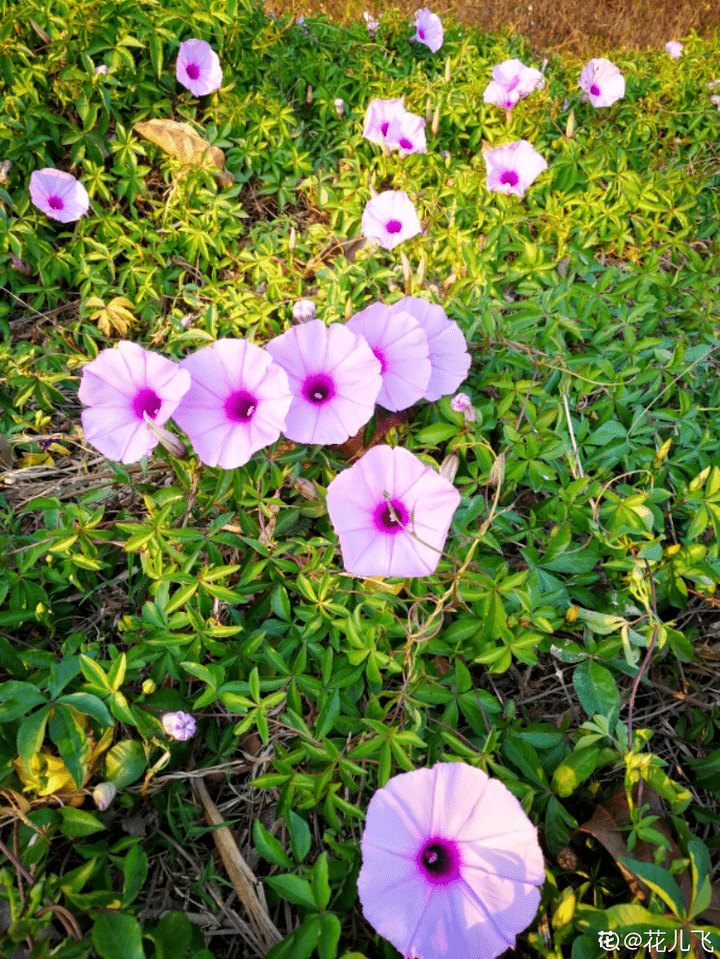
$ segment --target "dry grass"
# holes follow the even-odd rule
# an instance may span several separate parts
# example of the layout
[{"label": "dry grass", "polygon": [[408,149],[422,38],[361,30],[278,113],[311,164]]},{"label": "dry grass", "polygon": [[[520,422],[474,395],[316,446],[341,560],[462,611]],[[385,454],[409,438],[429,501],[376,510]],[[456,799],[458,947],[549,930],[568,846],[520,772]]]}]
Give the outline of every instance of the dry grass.
[{"label": "dry grass", "polygon": [[[495,32],[507,27],[528,37],[538,52],[567,51],[583,56],[600,55],[612,49],[634,50],[663,49],[667,40],[684,38],[692,30],[705,37],[720,27],[720,7],[715,0],[533,0],[516,4],[508,0],[433,0],[397,0],[392,9],[411,17],[420,6],[427,5],[442,18],[451,13],[464,24],[480,27],[484,32]],[[362,19],[363,10],[367,10],[376,17],[392,7],[388,4],[367,0],[265,0],[265,8],[277,14],[308,15],[323,13],[334,21],[345,24]]]}]

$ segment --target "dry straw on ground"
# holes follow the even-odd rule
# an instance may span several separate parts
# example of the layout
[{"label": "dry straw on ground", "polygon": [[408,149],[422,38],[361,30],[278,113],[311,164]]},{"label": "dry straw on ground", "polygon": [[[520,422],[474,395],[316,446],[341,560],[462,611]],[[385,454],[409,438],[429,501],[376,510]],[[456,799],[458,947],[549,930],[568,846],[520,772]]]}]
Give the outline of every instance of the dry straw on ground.
[{"label": "dry straw on ground", "polygon": [[462,23],[479,28],[486,32],[496,32],[503,28],[509,28],[528,37],[538,52],[572,52],[582,56],[598,56],[612,49],[639,50],[654,49],[663,50],[667,41],[683,39],[693,29],[701,36],[710,36],[720,25],[720,7],[715,0],[594,0],[588,3],[583,0],[532,0],[515,3],[508,0],[435,0],[399,0],[391,5],[374,0],[265,0],[265,9],[276,14],[306,15],[325,14],[334,21],[345,24],[362,19],[363,11],[367,10],[377,18],[390,8],[411,18],[419,7],[427,6],[442,18],[450,13]]}]

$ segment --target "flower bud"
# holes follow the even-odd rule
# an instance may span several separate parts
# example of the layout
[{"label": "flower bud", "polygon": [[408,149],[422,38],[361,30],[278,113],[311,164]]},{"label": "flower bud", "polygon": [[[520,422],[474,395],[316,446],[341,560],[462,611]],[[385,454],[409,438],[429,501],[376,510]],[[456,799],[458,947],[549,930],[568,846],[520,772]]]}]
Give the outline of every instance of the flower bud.
[{"label": "flower bud", "polygon": [[460,459],[458,453],[452,452],[445,457],[440,468],[440,475],[451,483],[453,483],[459,467]]},{"label": "flower bud", "polygon": [[338,117],[339,118],[343,117],[345,105],[342,98],[336,98],[334,102],[335,109]]},{"label": "flower bud", "polygon": [[432,121],[432,127],[431,127],[433,135],[437,135],[439,130],[440,116],[440,105],[438,105],[435,110]]},{"label": "flower bud", "polygon": [[155,424],[146,411],[142,413],[144,421],[150,431],[159,441],[162,446],[172,455],[180,459],[186,459],[188,455],[187,449],[181,440],[163,427]]},{"label": "flower bud", "polygon": [[117,793],[117,788],[112,782],[104,782],[97,785],[93,791],[92,796],[97,808],[101,811],[107,810],[115,797]]},{"label": "flower bud", "polygon": [[142,684],[142,693],[145,695],[150,695],[156,691],[156,683],[151,679],[145,679]]},{"label": "flower bud", "polygon": [[316,308],[314,302],[308,299],[300,299],[294,304],[292,310],[293,318],[296,323],[303,323],[311,321],[315,318]]}]

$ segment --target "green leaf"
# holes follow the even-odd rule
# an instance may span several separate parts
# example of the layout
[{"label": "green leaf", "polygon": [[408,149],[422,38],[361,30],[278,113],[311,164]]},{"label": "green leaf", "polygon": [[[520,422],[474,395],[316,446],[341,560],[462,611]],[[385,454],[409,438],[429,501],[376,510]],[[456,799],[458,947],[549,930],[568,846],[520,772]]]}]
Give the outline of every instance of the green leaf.
[{"label": "green leaf", "polygon": [[[324,913],[320,918],[320,934],[317,944],[317,948],[320,959],[336,959],[341,932],[341,923],[339,918],[335,915],[331,913]],[[348,959],[348,954],[346,953],[343,959]]]},{"label": "green leaf", "polygon": [[583,708],[589,718],[597,714],[608,717],[611,728],[619,717],[620,707],[620,696],[613,676],[607,669],[591,659],[586,659],[577,666],[573,674],[573,684]]},{"label": "green leaf", "polygon": [[142,930],[137,920],[132,916],[116,912],[108,912],[98,915],[95,919],[92,931],[92,942],[95,949],[102,959],[147,959],[142,945]]},{"label": "green leaf", "polygon": [[458,426],[450,424],[437,423],[420,430],[415,437],[415,443],[428,446],[434,446],[457,435],[460,430]]},{"label": "green leaf", "polygon": [[679,919],[685,918],[685,907],[680,890],[674,878],[668,871],[661,867],[653,864],[633,860],[627,857],[618,857],[618,861],[622,862],[627,868],[638,876],[654,891]]},{"label": "green leaf", "polygon": [[263,881],[276,891],[280,897],[291,903],[316,911],[317,907],[310,884],[305,880],[293,874],[285,874],[278,876],[265,877]]},{"label": "green leaf", "polygon": [[63,835],[72,838],[88,836],[105,829],[103,823],[97,818],[95,814],[71,807],[66,806],[61,809],[62,822],[60,828]]},{"label": "green leaf", "polygon": [[81,670],[87,681],[93,685],[111,692],[112,688],[104,671],[93,659],[81,654],[80,659]]},{"label": "green leaf", "polygon": [[253,838],[255,847],[261,856],[273,864],[287,868],[293,868],[293,862],[285,852],[279,840],[274,836],[261,824],[259,820],[255,820],[253,827]]},{"label": "green leaf", "polygon": [[148,934],[155,944],[156,959],[185,959],[188,951],[188,946],[192,933],[192,925],[185,913],[174,911],[164,915],[153,932]]},{"label": "green leaf", "polygon": [[89,693],[76,692],[61,696],[57,701],[59,703],[64,703],[71,706],[76,712],[90,716],[102,725],[108,727],[114,725],[112,717],[104,702],[98,697]]},{"label": "green leaf", "polygon": [[311,836],[309,827],[306,821],[292,810],[289,810],[285,820],[290,838],[290,844],[292,853],[297,863],[301,863],[305,858],[310,850],[311,846]]},{"label": "green leaf", "polygon": [[27,770],[31,770],[31,759],[41,748],[51,707],[48,705],[30,714],[20,725],[17,735],[17,747],[19,756]]},{"label": "green leaf", "polygon": [[63,704],[57,704],[49,720],[48,729],[51,741],[57,746],[61,756],[78,789],[82,788],[87,771],[87,762],[89,751],[89,743],[84,730],[75,717],[70,707]]},{"label": "green leaf", "polygon": [[557,767],[552,777],[551,786],[557,795],[564,798],[572,794],[580,783],[587,779],[595,769],[600,755],[600,749],[591,747],[574,751]]},{"label": "green leaf", "polygon": [[311,875],[313,896],[319,910],[323,910],[327,908],[331,893],[329,884],[328,871],[328,863],[327,852],[323,851],[318,858],[313,866]]},{"label": "green leaf", "polygon": [[145,772],[147,765],[145,753],[141,743],[136,740],[121,740],[105,756],[105,779],[113,784],[119,789],[123,789],[138,780]]},{"label": "green leaf", "polygon": [[132,903],[142,889],[148,872],[148,858],[138,842],[128,852],[123,867],[124,878],[123,897],[123,905],[127,906]]}]

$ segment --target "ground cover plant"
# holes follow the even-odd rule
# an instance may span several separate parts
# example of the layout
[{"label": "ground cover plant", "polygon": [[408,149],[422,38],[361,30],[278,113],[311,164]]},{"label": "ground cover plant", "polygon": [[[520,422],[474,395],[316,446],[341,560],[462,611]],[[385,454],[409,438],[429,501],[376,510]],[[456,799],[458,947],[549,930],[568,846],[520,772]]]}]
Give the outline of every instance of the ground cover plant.
[{"label": "ground cover plant", "polygon": [[387,11],[341,27],[321,17],[297,22],[235,0],[221,4],[9,4],[0,31],[1,163],[0,558],[0,954],[88,958],[484,956],[595,957],[720,954],[720,759],[715,586],[720,582],[720,459],[718,455],[720,37],[668,36],[669,49],[538,55],[515,31],[486,34],[423,10],[413,18]]}]

